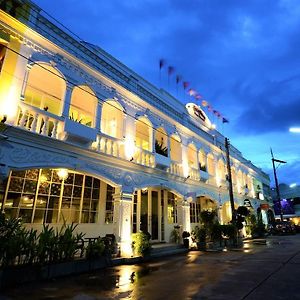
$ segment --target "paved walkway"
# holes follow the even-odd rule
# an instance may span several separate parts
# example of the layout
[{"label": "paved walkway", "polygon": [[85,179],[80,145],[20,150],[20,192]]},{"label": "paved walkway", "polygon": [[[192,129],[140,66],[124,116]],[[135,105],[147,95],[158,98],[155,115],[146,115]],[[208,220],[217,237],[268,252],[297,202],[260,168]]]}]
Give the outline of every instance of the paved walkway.
[{"label": "paved walkway", "polygon": [[246,244],[241,251],[230,251],[219,253],[206,253],[195,251],[180,255],[159,259],[139,265],[132,265],[118,266],[93,273],[58,279],[51,282],[47,282],[23,285],[15,289],[4,291],[0,296],[0,300],[17,299],[72,299],[76,300],[109,299],[131,299],[148,300],[162,299],[166,300],[187,299],[223,299],[227,300],[248,299],[262,300],[285,299],[300,299],[300,235],[292,236],[272,237],[268,238],[267,245]]}]

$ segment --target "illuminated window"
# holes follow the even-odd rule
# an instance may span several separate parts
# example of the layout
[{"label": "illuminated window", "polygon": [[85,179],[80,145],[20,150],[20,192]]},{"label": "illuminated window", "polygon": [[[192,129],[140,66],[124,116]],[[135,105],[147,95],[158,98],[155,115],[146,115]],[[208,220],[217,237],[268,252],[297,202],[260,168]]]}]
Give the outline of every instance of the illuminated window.
[{"label": "illuminated window", "polygon": [[158,128],[155,133],[155,152],[166,157],[168,157],[168,137],[164,129],[162,128]]},{"label": "illuminated window", "polygon": [[136,146],[140,148],[148,151],[152,151],[152,147],[151,143],[152,137],[152,127],[150,122],[147,118],[143,117],[136,121],[136,137],[135,142],[136,140]]},{"label": "illuminated window", "polygon": [[176,199],[174,194],[170,192],[168,192],[168,223],[171,224],[177,223],[177,204]]},{"label": "illuminated window", "polygon": [[207,159],[207,165],[208,173],[213,176],[215,175],[215,163],[214,158],[212,154],[208,154]]},{"label": "illuminated window", "polygon": [[197,200],[196,204],[195,202],[190,203],[190,222],[193,223],[199,223],[200,221],[200,219],[199,218],[201,209],[200,202]]},{"label": "illuminated window", "polygon": [[[47,223],[98,223],[100,192],[100,180],[96,178],[69,170],[67,172],[66,178],[60,178],[59,173],[57,169],[32,169],[23,171],[12,171],[9,177],[8,184],[8,188],[3,200],[5,215],[10,218],[22,218],[23,222],[28,223],[36,223],[40,224]],[[111,196],[111,190],[108,189],[107,196],[108,200]],[[111,206],[111,217],[112,219],[113,206]],[[0,189],[0,195],[2,194]]]},{"label": "illuminated window", "polygon": [[90,127],[94,126],[95,115],[96,113],[97,99],[93,91],[89,87],[85,86],[77,86],[73,88],[72,94],[69,114],[69,118],[74,121]]},{"label": "illuminated window", "polygon": [[199,152],[198,156],[199,160],[199,166],[200,170],[205,171],[207,171],[206,160],[206,155],[203,149],[202,148]]},{"label": "illuminated window", "polygon": [[66,84],[60,72],[54,68],[46,64],[35,64],[29,72],[26,88],[25,90],[24,101],[29,104],[54,114],[57,115],[61,115],[62,110],[62,106],[66,88]]},{"label": "illuminated window", "polygon": [[113,223],[113,216],[114,208],[113,195],[115,192],[115,188],[107,184],[106,202],[105,222],[105,223],[110,224],[108,223]]},{"label": "illuminated window", "polygon": [[175,135],[172,135],[170,139],[170,156],[172,161],[179,162],[179,164],[182,160],[182,151],[181,142],[179,136]]},{"label": "illuminated window", "polygon": [[124,114],[122,106],[116,101],[112,100],[108,100],[103,104],[102,108],[101,125],[101,130],[103,133],[113,137],[121,139],[123,136],[123,126]]},{"label": "illuminated window", "polygon": [[187,153],[188,157],[188,165],[193,168],[198,168],[197,163],[197,152],[196,148],[193,144],[189,144],[188,147]]}]

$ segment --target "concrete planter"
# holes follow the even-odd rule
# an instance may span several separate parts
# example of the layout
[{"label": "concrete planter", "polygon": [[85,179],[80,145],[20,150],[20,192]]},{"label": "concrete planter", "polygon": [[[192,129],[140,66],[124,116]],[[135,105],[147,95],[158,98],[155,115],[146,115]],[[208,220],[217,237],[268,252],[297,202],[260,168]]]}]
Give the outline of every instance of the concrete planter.
[{"label": "concrete planter", "polygon": [[205,182],[209,179],[209,175],[208,172],[200,170],[200,180],[204,182]]},{"label": "concrete planter", "polygon": [[0,289],[4,287],[15,286],[19,284],[24,283],[54,278],[75,274],[78,274],[107,267],[111,265],[111,260],[105,257],[101,257],[96,259],[90,260],[77,260],[65,262],[55,263],[42,266],[38,265],[12,266],[0,270]]},{"label": "concrete planter", "polygon": [[170,157],[166,157],[157,153],[155,153],[155,158],[156,166],[163,169],[169,168],[171,162]]}]

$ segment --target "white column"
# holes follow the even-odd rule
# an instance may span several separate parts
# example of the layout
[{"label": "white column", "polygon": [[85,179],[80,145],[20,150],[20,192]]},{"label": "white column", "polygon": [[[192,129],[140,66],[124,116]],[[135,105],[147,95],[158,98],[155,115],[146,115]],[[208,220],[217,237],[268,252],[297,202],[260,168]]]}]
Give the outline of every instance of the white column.
[{"label": "white column", "polygon": [[218,219],[220,224],[223,225],[223,220],[222,209],[222,205],[219,205],[218,209],[217,210]]},{"label": "white column", "polygon": [[186,231],[189,232],[191,231],[190,216],[190,204],[189,202],[185,200],[186,201],[182,201],[182,231]]},{"label": "white column", "polygon": [[114,232],[117,241],[120,247],[121,256],[126,257],[130,257],[132,254],[132,246],[131,248],[132,241],[131,237],[132,231],[132,215],[133,197],[132,193],[119,192],[113,195],[114,201]]},{"label": "white column", "polygon": [[102,108],[102,104],[103,103],[99,102],[97,104],[96,118],[95,122],[96,122],[94,127],[98,130],[96,131],[101,131],[101,122]]},{"label": "white column", "polygon": [[27,63],[26,70],[23,83],[22,85],[21,94],[21,99],[24,100],[25,98],[25,92],[27,84],[29,73],[32,68],[32,65],[28,64]]},{"label": "white column", "polygon": [[68,84],[67,83],[66,91],[64,99],[62,115],[65,119],[69,118],[69,111],[71,102],[71,98],[73,87],[72,85]]}]

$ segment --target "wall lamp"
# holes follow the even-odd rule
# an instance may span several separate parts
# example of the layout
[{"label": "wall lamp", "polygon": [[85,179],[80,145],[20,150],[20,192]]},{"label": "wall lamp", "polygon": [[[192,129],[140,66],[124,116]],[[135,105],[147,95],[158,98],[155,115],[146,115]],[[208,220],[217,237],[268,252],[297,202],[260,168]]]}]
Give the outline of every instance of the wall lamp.
[{"label": "wall lamp", "polygon": [[185,183],[187,180],[188,178],[189,180],[190,176],[189,174],[184,180]]}]

